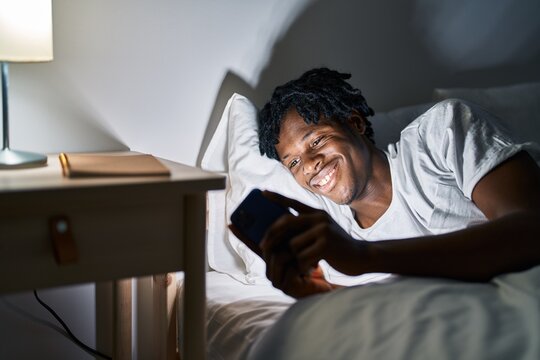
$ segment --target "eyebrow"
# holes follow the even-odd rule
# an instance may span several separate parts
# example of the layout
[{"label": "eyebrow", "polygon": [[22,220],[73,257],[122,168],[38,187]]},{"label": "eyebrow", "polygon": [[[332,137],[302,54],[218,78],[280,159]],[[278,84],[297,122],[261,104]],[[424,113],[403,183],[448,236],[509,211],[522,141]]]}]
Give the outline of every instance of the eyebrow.
[{"label": "eyebrow", "polygon": [[[302,138],[301,141],[304,141],[313,134],[316,130],[312,129],[308,131],[307,131]],[[289,156],[289,154],[286,154],[281,160],[283,163]]]}]

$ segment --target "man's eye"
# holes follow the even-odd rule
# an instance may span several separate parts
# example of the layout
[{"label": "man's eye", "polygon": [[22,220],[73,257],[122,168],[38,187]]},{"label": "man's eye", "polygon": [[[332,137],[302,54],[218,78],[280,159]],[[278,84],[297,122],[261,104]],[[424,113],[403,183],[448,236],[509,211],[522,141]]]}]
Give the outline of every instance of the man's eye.
[{"label": "man's eye", "polygon": [[313,141],[312,146],[313,147],[315,147],[321,142],[322,138],[323,137],[319,137]]},{"label": "man's eye", "polygon": [[289,169],[291,169],[298,164],[298,160],[296,159],[292,161],[289,164]]}]

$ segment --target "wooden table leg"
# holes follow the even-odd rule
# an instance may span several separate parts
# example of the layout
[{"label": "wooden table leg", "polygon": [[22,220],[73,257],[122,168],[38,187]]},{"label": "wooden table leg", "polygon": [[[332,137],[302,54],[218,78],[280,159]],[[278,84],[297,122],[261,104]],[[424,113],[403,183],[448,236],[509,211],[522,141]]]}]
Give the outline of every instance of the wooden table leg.
[{"label": "wooden table leg", "polygon": [[179,360],[178,338],[177,297],[177,283],[176,274],[172,273],[167,275],[167,347],[167,360]]},{"label": "wooden table leg", "polygon": [[206,242],[206,195],[203,193],[184,196],[184,222],[185,226],[184,243],[184,265],[185,275],[183,303],[183,335],[181,348],[183,348],[182,360],[206,360],[206,286],[205,282],[206,270],[206,258],[205,254]]},{"label": "wooden table leg", "polygon": [[166,360],[167,356],[166,352],[167,348],[167,331],[168,327],[167,318],[167,275],[154,275],[153,278],[154,283],[153,290],[153,329],[154,359],[159,360]]},{"label": "wooden table leg", "polygon": [[104,282],[96,283],[96,336],[97,348],[100,352],[110,355],[116,360],[132,360],[132,279],[124,279],[111,282]]},{"label": "wooden table leg", "polygon": [[114,307],[114,354],[113,358],[120,360],[132,360],[132,279],[124,279],[120,280],[114,281],[113,285]]},{"label": "wooden table leg", "polygon": [[177,360],[177,335],[176,326],[177,322],[176,313],[176,283],[174,274],[164,274],[138,278],[137,281],[137,352],[139,360]]},{"label": "wooden table leg", "polygon": [[138,360],[148,360],[153,359],[155,350],[154,343],[154,325],[153,321],[154,317],[153,310],[153,297],[154,277],[151,276],[137,278],[137,289],[136,293],[137,299],[137,334],[136,339]]}]

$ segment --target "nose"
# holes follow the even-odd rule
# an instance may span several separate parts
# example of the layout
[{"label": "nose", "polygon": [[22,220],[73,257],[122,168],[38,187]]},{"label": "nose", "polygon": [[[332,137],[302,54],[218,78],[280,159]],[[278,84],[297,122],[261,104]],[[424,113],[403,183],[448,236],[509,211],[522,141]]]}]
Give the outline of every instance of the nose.
[{"label": "nose", "polygon": [[312,155],[306,155],[304,159],[303,160],[303,171],[304,175],[308,175],[314,172],[318,172],[320,169],[322,162],[322,155],[318,154],[314,154]]}]

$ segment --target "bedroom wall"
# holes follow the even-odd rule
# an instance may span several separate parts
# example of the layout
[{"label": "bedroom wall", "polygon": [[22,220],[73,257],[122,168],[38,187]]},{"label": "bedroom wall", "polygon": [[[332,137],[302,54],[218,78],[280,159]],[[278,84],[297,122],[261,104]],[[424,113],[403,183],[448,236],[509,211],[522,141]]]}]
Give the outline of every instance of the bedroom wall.
[{"label": "bedroom wall", "polygon": [[[13,148],[45,152],[72,151],[102,151],[128,148],[191,164],[197,164],[200,151],[207,144],[227,99],[235,91],[243,93],[261,105],[275,86],[314,66],[327,66],[353,73],[352,83],[361,88],[373,107],[379,111],[430,100],[433,87],[503,85],[518,82],[540,80],[540,3],[536,0],[451,0],[434,2],[429,0],[385,1],[375,0],[334,0],[330,1],[288,0],[248,1],[188,0],[53,0],[55,61],[42,64],[15,64],[10,67],[11,144]],[[34,317],[52,321],[36,304],[29,293],[0,297],[0,358],[26,359],[41,357],[61,359],[83,358],[87,355]],[[61,314],[83,340],[94,344],[93,285],[46,290],[42,294]]]}]

